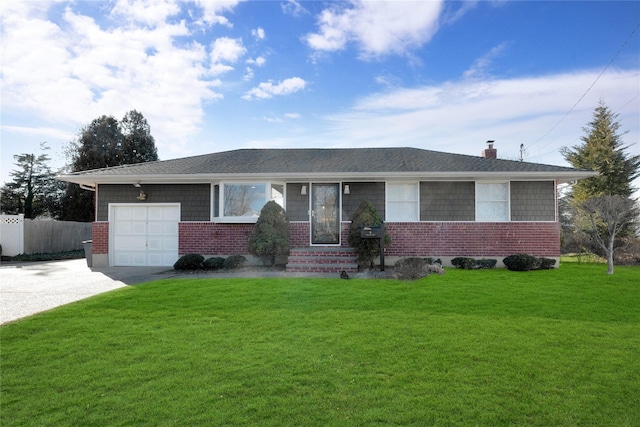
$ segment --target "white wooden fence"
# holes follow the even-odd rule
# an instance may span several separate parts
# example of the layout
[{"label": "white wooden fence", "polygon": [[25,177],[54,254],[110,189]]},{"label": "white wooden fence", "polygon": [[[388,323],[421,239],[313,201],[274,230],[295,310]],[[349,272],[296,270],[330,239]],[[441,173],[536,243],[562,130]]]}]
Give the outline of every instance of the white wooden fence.
[{"label": "white wooden fence", "polygon": [[83,249],[82,241],[91,239],[91,223],[48,220],[35,220],[25,219],[23,214],[17,215],[0,215],[0,242],[2,246],[2,255],[13,256],[21,254],[52,253]]}]

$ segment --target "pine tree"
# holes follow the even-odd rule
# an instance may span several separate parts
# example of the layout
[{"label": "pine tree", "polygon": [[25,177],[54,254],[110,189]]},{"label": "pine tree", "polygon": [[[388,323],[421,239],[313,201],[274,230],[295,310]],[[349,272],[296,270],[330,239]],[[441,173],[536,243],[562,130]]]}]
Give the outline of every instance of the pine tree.
[{"label": "pine tree", "polygon": [[39,145],[42,153],[38,155],[27,153],[15,155],[17,169],[10,172],[13,181],[5,183],[1,190],[1,203],[3,212],[12,213],[23,213],[26,218],[32,219],[45,214],[56,219],[59,215],[60,182],[55,181],[54,175],[48,164],[50,157],[43,152],[50,148],[44,142]]},{"label": "pine tree", "polygon": [[630,146],[624,146],[622,139],[623,134],[619,132],[621,126],[617,119],[618,115],[612,112],[601,100],[594,112],[592,121],[583,129],[585,134],[581,139],[583,143],[570,148],[562,147],[561,152],[565,158],[573,167],[583,169],[591,169],[600,172],[598,176],[580,180],[573,188],[572,197],[575,203],[580,203],[590,198],[608,195],[615,195],[627,198],[631,196],[633,192],[632,181],[640,175],[640,155],[632,156],[627,155],[625,151]]}]

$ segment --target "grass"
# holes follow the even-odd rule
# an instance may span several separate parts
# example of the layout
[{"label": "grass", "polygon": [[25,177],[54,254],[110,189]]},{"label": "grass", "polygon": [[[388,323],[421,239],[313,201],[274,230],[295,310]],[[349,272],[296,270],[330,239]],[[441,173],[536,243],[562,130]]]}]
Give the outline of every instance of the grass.
[{"label": "grass", "polygon": [[1,425],[96,425],[257,425],[264,426],[461,425],[519,425],[536,426],[565,425],[640,426],[640,268],[618,267],[614,276],[606,275],[602,265],[569,263],[556,270],[528,272],[448,270],[444,276],[432,276],[418,281],[305,279],[256,279],[164,280],[118,290],[1,327]]}]

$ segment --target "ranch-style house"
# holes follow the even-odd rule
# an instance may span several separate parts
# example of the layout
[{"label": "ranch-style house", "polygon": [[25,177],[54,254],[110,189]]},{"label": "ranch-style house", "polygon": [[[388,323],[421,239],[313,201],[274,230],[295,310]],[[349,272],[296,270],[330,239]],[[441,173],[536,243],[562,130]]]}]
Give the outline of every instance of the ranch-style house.
[{"label": "ranch-style house", "polygon": [[[503,257],[517,253],[528,253],[539,257],[560,258],[560,228],[557,203],[557,189],[560,184],[594,176],[595,172],[565,167],[498,159],[492,143],[479,156],[461,155],[414,148],[288,149],[242,149],[177,159],[106,168],[61,175],[59,179],[78,184],[95,194],[95,220],[92,225],[93,266],[171,266],[182,254],[193,253],[209,256],[247,255],[250,236],[261,209],[267,201],[273,200],[283,206],[290,222],[290,253],[287,266],[288,271],[317,271],[353,268],[352,264],[337,265],[352,256],[346,239],[352,215],[364,199],[372,202],[392,239],[385,252],[389,265],[402,256],[439,257],[446,265],[454,257],[494,258],[501,262]],[[312,261],[323,255],[324,261]]]}]

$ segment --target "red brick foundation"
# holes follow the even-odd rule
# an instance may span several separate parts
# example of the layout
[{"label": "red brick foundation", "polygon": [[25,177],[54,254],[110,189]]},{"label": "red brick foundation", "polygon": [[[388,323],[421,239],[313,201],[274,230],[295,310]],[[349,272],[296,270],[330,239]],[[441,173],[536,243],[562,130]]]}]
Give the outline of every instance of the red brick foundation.
[{"label": "red brick foundation", "polygon": [[388,256],[473,256],[499,257],[519,253],[527,253],[541,257],[560,257],[560,227],[558,223],[546,222],[521,222],[487,223],[464,222],[460,223],[429,223],[392,223],[386,224],[387,233],[391,235],[392,241],[386,252]]},{"label": "red brick foundation", "polygon": [[181,222],[179,225],[179,254],[195,253],[205,255],[223,255],[248,254],[248,249],[249,241],[253,232],[254,224],[237,224],[202,222]]},{"label": "red brick foundation", "polygon": [[[502,257],[517,253],[528,253],[536,256],[553,257],[560,257],[560,223],[550,222],[515,222],[493,223],[457,222],[412,222],[410,223],[386,223],[386,231],[392,238],[392,242],[387,248],[386,255],[391,256],[433,256],[442,257],[471,256]],[[180,222],[179,227],[179,254],[196,253],[207,255],[247,254],[249,241],[254,228],[254,224],[238,224],[203,222]],[[109,222],[94,222],[92,226],[94,254],[109,254]],[[290,230],[290,243],[292,248],[310,247],[309,229],[311,225],[307,222],[292,222]],[[342,222],[341,246],[348,247],[347,237],[350,222]]]}]

